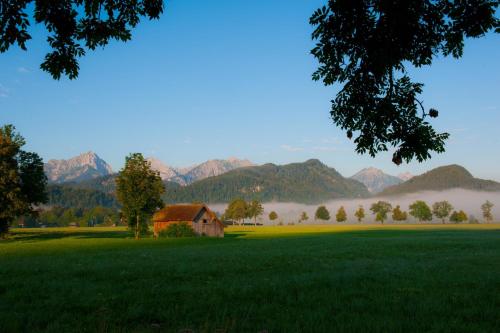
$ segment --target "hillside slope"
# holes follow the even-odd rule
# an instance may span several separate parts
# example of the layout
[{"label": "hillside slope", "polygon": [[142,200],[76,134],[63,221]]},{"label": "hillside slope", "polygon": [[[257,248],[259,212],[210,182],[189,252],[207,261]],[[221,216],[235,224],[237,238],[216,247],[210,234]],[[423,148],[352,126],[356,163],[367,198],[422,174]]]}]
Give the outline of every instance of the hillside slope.
[{"label": "hillside slope", "polygon": [[486,191],[500,191],[500,183],[489,180],[485,180],[474,178],[472,174],[463,167],[458,165],[447,165],[449,166],[438,167],[419,176],[416,176],[401,184],[389,187],[380,193],[380,195],[393,195],[410,193],[422,191],[441,191],[455,188],[459,188],[471,190]]},{"label": "hillside slope", "polygon": [[269,164],[239,168],[221,175],[204,179],[187,186],[169,190],[165,196],[166,202],[171,203],[200,201],[210,203],[227,202],[235,198],[249,199],[257,199],[267,202],[271,201],[304,203],[313,204],[337,198],[345,198],[368,197],[369,193],[366,187],[358,181],[345,178],[334,169],[328,167],[317,160],[310,160],[303,163],[296,163],[280,166]]}]

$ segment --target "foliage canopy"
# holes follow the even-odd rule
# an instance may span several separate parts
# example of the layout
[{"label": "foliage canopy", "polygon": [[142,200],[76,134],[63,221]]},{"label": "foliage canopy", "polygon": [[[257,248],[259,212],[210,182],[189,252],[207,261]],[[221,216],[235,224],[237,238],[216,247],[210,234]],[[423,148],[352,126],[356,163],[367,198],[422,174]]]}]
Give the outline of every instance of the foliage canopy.
[{"label": "foliage canopy", "polygon": [[398,205],[393,209],[392,214],[392,219],[395,221],[403,221],[407,220],[407,212],[401,210],[400,206]]},{"label": "foliage canopy", "polygon": [[373,156],[379,152],[388,150],[391,146],[396,148],[393,157],[393,162],[399,165],[403,160],[408,162],[415,158],[420,162],[431,157],[430,152],[444,153],[444,144],[449,134],[436,132],[427,119],[439,116],[436,109],[425,109],[419,96],[422,92],[423,83],[412,82],[407,71],[408,66],[420,67],[431,64],[437,55],[462,57],[465,38],[477,38],[494,29],[500,33],[500,21],[494,16],[500,2],[489,0],[459,1],[445,0],[413,0],[405,1],[383,0],[330,0],[327,5],[315,11],[309,21],[315,28],[312,37],[317,43],[310,53],[319,61],[319,67],[313,75],[314,80],[322,80],[325,85],[337,83],[343,85],[340,91],[332,102],[331,117],[335,124],[346,130],[349,139],[355,135],[356,152]]},{"label": "foliage canopy", "polygon": [[420,222],[425,221],[431,221],[432,219],[432,213],[430,208],[425,201],[417,200],[409,206],[410,210],[409,209],[409,214],[414,217],[418,219]]},{"label": "foliage canopy", "polygon": [[149,162],[139,153],[135,153],[129,155],[126,159],[125,165],[116,179],[116,192],[118,200],[121,204],[123,214],[127,220],[129,227],[134,230],[135,238],[138,239],[141,233],[147,231],[148,227],[148,222],[154,212],[164,206],[161,197],[165,190],[164,185],[161,179],[158,171],[152,170]]},{"label": "foliage canopy", "polygon": [[163,0],[146,0],[126,1],[104,0],[54,0],[46,1],[24,0],[1,0],[0,5],[0,53],[6,52],[12,45],[17,44],[22,50],[27,50],[26,42],[32,38],[28,30],[32,22],[29,16],[32,12],[34,23],[44,25],[49,34],[47,41],[52,50],[46,56],[40,67],[51,74],[54,79],[60,79],[62,74],[74,80],[78,75],[79,69],[78,59],[86,54],[86,49],[94,50],[98,47],[105,47],[112,39],[125,42],[131,39],[131,29],[136,27],[142,17],[150,19],[158,19],[163,10]]},{"label": "foliage canopy", "polygon": [[23,151],[21,148],[25,145],[25,141],[23,137],[15,131],[15,127],[11,125],[6,125],[0,128],[0,236],[4,236],[9,230],[11,223],[18,217],[29,214],[33,215],[37,213],[35,206],[48,202],[46,189],[47,179],[44,173],[42,159],[35,153]]},{"label": "foliage canopy", "polygon": [[432,208],[432,212],[437,218],[441,219],[443,224],[444,224],[446,216],[447,217],[448,217],[454,208],[453,207],[448,201],[441,201],[433,204]]},{"label": "foliage canopy", "polygon": [[347,221],[347,214],[344,207],[342,205],[337,212],[336,215],[336,221],[340,223],[340,222],[344,222]]},{"label": "foliage canopy", "polygon": [[315,219],[319,220],[323,220],[325,221],[330,220],[330,214],[327,208],[323,205],[318,207],[315,213]]},{"label": "foliage canopy", "polygon": [[380,222],[383,224],[384,222],[387,218],[387,214],[392,210],[392,206],[390,203],[383,201],[379,201],[377,202],[372,204],[371,208],[370,209],[375,216],[375,220]]}]

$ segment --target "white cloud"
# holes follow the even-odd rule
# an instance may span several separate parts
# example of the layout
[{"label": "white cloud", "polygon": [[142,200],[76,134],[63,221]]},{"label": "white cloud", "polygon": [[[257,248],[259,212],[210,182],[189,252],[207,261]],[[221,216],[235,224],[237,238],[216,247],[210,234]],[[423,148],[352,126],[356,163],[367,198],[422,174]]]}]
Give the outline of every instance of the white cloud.
[{"label": "white cloud", "polygon": [[183,142],[185,144],[190,144],[192,141],[190,137],[188,137],[184,139]]},{"label": "white cloud", "polygon": [[5,98],[9,96],[9,89],[0,83],[0,97],[1,97]]},{"label": "white cloud", "polygon": [[31,73],[31,72],[28,68],[24,67],[18,67],[17,71],[20,73],[27,74],[27,73]]},{"label": "white cloud", "polygon": [[302,151],[305,149],[301,147],[297,147],[289,145],[283,144],[285,145],[281,145],[280,147],[285,150],[291,152],[295,152]]}]

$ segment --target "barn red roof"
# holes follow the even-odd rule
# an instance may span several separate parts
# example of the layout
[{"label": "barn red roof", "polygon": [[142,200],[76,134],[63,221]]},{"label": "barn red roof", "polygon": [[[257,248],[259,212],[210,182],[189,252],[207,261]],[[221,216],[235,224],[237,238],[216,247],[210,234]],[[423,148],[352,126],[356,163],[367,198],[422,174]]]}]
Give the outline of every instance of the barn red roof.
[{"label": "barn red roof", "polygon": [[153,219],[154,222],[182,221],[194,221],[204,208],[215,219],[215,214],[203,204],[190,204],[188,205],[174,205],[166,207],[154,214]]}]

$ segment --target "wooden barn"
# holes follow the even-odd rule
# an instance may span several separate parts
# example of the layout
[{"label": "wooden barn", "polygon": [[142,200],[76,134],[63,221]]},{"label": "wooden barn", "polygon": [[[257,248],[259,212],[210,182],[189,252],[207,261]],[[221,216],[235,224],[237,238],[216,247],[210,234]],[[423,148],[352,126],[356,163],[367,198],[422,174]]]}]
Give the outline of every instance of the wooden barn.
[{"label": "wooden barn", "polygon": [[153,218],[154,226],[154,234],[156,238],[160,231],[175,223],[185,222],[190,225],[198,236],[220,237],[224,237],[224,225],[217,217],[215,213],[210,210],[205,204],[184,204],[182,205],[171,205],[166,207],[154,214]]}]

